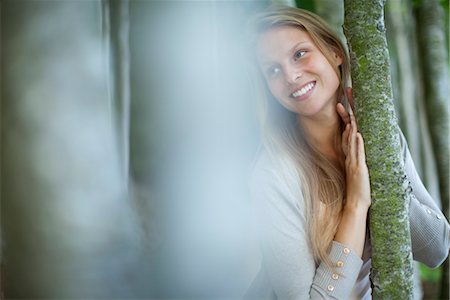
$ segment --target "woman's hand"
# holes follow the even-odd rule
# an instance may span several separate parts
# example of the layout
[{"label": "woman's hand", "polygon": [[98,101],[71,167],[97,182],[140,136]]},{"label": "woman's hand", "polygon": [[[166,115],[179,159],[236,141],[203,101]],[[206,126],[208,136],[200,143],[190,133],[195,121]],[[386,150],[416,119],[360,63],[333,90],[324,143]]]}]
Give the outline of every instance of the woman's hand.
[{"label": "woman's hand", "polygon": [[[346,201],[345,208],[348,209],[366,212],[371,205],[370,184],[369,175],[365,155],[364,142],[361,134],[358,132],[357,127],[356,120],[353,114],[346,111],[342,104],[339,103],[337,107],[338,112],[345,124],[345,129],[342,135],[342,148],[345,156],[346,180]],[[349,101],[352,105],[352,98],[351,89],[347,88],[347,93]]]},{"label": "woman's hand", "polygon": [[[345,125],[345,129],[342,135],[342,147],[345,157],[346,183],[346,201],[343,212],[341,221],[338,227],[334,240],[349,246],[361,257],[363,253],[366,229],[367,213],[371,203],[369,174],[365,158],[364,142],[362,137],[357,128],[356,120],[352,112],[347,112],[343,105],[339,103],[336,108]],[[347,88],[346,93],[350,104],[353,110],[353,101],[351,88]]]},{"label": "woman's hand", "polygon": [[[351,120],[350,115],[352,115],[354,110],[354,107],[352,95],[352,90],[349,86],[345,91],[346,92],[348,101],[351,107],[351,111],[347,111],[342,103],[338,103],[336,109],[338,113],[343,121],[345,125],[350,124]],[[347,157],[348,149],[348,133],[349,131],[344,130],[344,134],[347,134],[344,136],[343,134],[342,141],[342,148],[345,156]]]},{"label": "woman's hand", "polygon": [[371,203],[370,190],[370,186],[368,170],[365,159],[364,144],[361,134],[357,132],[356,121],[354,115],[349,115],[349,121],[343,133],[342,142],[343,147],[346,154],[345,162],[346,178],[346,200],[343,211],[342,218],[337,229],[334,240],[346,245],[355,251],[361,258],[363,253],[367,218],[367,213]]},{"label": "woman's hand", "polygon": [[345,209],[353,209],[367,211],[371,204],[370,185],[369,175],[365,155],[364,142],[361,134],[357,130],[356,121],[353,115],[350,115],[350,124],[347,124],[343,136],[343,147],[345,147],[347,152],[345,161],[346,175],[346,200]]},{"label": "woman's hand", "polygon": [[338,103],[337,106],[337,111],[338,113],[341,117],[344,122],[344,124],[349,124],[350,122],[350,113],[353,114],[354,108],[353,98],[352,95],[352,88],[348,87],[347,87],[345,91],[347,96],[347,98],[351,108],[351,112],[349,113],[345,108],[342,103]]}]

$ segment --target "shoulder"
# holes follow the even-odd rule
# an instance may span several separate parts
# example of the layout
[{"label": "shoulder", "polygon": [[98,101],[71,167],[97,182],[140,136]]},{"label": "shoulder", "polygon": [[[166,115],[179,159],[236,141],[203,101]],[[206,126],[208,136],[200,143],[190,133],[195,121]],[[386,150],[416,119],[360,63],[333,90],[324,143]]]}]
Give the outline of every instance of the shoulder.
[{"label": "shoulder", "polygon": [[301,189],[301,185],[295,164],[292,160],[285,155],[279,154],[278,155],[270,154],[264,147],[260,147],[257,153],[251,169],[249,184],[253,202],[256,204],[261,204],[261,201],[270,202],[279,206],[287,203],[290,207],[295,206],[298,210],[303,204],[303,199]]},{"label": "shoulder", "polygon": [[251,184],[264,184],[268,185],[292,183],[293,182],[299,184],[297,170],[294,161],[284,154],[272,154],[263,147],[260,147],[257,152],[250,173]]}]

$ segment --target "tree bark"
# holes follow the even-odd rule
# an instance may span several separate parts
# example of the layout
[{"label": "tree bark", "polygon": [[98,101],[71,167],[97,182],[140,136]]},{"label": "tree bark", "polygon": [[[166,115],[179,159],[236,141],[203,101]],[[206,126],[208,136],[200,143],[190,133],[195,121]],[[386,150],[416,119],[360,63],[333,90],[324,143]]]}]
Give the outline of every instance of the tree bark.
[{"label": "tree bark", "polygon": [[373,299],[412,299],[413,290],[411,240],[409,229],[409,216],[408,209],[411,197],[411,190],[400,155],[401,151],[391,85],[389,63],[384,21],[384,0],[345,0],[344,32],[347,38],[349,47],[352,67],[353,93],[358,124],[365,140],[367,161],[371,181],[372,205],[369,213],[372,250],[372,267]]},{"label": "tree bark", "polygon": [[[443,12],[442,8],[437,0],[428,0],[426,1],[420,1],[416,11],[416,17],[418,25],[418,33],[421,62],[423,73],[423,79],[425,87],[426,111],[430,125],[431,134],[433,149],[437,162],[439,178],[439,187],[443,211],[447,218],[449,217],[448,207],[449,199],[449,150],[448,127],[448,117],[449,113],[448,100],[449,91],[448,56],[445,44],[446,44],[443,20]],[[444,264],[440,299],[449,299],[449,276],[448,271],[449,265],[448,258]]]}]

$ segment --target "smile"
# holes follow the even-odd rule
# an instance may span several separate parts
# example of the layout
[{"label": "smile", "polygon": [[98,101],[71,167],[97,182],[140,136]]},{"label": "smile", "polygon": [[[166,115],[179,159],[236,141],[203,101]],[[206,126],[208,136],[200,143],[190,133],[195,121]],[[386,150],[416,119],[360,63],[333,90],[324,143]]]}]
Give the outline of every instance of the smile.
[{"label": "smile", "polygon": [[315,81],[310,83],[309,83],[302,88],[291,94],[294,97],[300,97],[307,93],[308,92],[315,86],[316,82]]}]

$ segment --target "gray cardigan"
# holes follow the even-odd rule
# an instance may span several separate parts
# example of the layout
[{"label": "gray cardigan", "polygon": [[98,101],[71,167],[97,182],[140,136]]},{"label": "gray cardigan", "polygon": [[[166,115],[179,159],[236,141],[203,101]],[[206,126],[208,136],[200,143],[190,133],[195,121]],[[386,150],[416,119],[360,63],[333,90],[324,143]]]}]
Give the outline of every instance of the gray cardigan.
[{"label": "gray cardigan", "polygon": [[[258,154],[251,176],[250,189],[257,222],[262,254],[261,269],[248,290],[244,298],[249,299],[371,299],[371,290],[369,278],[371,263],[371,248],[369,235],[367,233],[362,259],[343,244],[333,241],[329,256],[332,262],[341,265],[338,269],[341,275],[335,274],[323,263],[316,265],[309,247],[301,188],[295,179],[295,170],[286,158],[278,157],[276,161],[270,159],[267,153],[262,149]],[[410,204],[410,223],[413,258],[433,268],[439,266],[449,254],[450,225],[423,185],[417,173],[404,137],[401,133],[402,152],[406,171],[412,186],[414,196]]]}]

